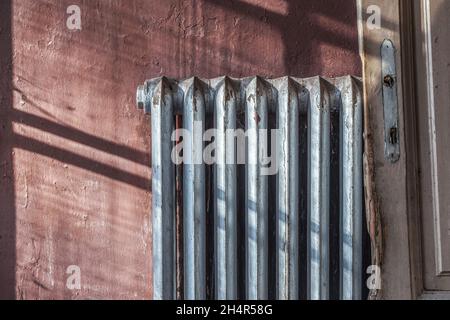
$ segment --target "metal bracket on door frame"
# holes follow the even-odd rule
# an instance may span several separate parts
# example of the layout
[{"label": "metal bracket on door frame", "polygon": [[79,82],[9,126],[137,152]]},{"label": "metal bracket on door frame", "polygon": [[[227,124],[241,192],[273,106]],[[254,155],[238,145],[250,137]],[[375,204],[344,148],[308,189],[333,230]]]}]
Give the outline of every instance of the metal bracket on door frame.
[{"label": "metal bracket on door frame", "polygon": [[399,124],[398,104],[397,81],[395,55],[395,47],[391,40],[385,39],[381,47],[382,80],[383,101],[384,113],[385,143],[385,155],[386,159],[393,163],[397,162],[400,157]]}]

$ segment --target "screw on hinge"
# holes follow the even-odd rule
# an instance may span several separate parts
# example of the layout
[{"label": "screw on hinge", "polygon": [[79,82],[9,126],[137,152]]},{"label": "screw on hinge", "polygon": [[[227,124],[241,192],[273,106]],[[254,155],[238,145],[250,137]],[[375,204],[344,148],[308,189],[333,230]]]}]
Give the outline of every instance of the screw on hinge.
[{"label": "screw on hinge", "polygon": [[136,96],[136,103],[138,108],[140,109],[144,109],[145,105],[145,89],[144,85],[140,85],[139,87],[138,85]]},{"label": "screw on hinge", "polygon": [[395,144],[399,143],[398,142],[397,128],[396,127],[392,127],[389,132],[389,143],[394,145]]},{"label": "screw on hinge", "polygon": [[393,76],[391,75],[386,75],[383,80],[384,85],[387,87],[392,88],[394,86],[395,80]]}]

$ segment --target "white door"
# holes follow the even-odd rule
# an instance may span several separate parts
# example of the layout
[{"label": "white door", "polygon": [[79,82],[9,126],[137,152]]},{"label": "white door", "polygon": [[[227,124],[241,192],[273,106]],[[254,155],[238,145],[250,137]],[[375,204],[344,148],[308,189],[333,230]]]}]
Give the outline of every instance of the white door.
[{"label": "white door", "polygon": [[450,0],[424,0],[415,8],[416,14],[416,36],[417,68],[416,72],[417,112],[417,122],[419,138],[420,197],[422,224],[422,247],[423,283],[425,291],[450,291]]}]

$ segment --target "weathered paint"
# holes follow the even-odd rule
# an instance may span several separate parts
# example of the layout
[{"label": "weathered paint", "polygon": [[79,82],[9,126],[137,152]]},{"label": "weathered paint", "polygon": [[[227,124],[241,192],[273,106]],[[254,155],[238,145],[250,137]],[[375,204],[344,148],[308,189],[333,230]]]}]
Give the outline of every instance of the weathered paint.
[{"label": "weathered paint", "polygon": [[[184,136],[183,143],[177,151],[183,150],[184,238],[184,299],[204,299],[212,284],[205,280],[213,278],[215,294],[210,298],[225,299],[236,299],[239,273],[245,273],[245,299],[256,300],[272,298],[295,300],[302,296],[313,300],[338,298],[359,300],[362,296],[363,250],[362,160],[363,148],[361,82],[356,78],[348,76],[334,79],[315,77],[304,79],[289,77],[266,80],[260,77],[201,79],[196,77],[181,81],[159,77],[146,82],[143,94],[138,86],[137,104],[142,110],[151,110],[153,148],[153,216],[158,217],[153,224],[153,239],[156,244],[168,240],[165,250],[156,245],[153,254],[154,293],[156,297],[170,299],[174,297],[175,262],[172,239],[176,226],[173,220],[175,201],[169,178],[163,184],[162,179],[175,171],[170,161],[159,161],[171,155],[171,150],[163,147],[173,143],[164,123],[173,123],[173,114],[182,109],[183,129],[191,134]],[[220,135],[216,136],[217,146],[207,144],[200,138],[207,137],[209,128],[215,128],[224,135],[225,124],[231,128],[237,128],[243,119],[246,131],[245,170],[239,170],[234,157],[225,159],[224,150],[237,148],[235,141],[225,141]],[[209,253],[206,242],[208,232],[214,234],[214,274],[204,266]],[[212,180],[206,178],[208,160],[201,157],[211,150],[216,150],[215,175]],[[244,239],[245,255],[240,255],[236,241],[237,237]],[[302,292],[301,273],[309,275],[306,284],[309,292]],[[307,138],[298,140],[298,130],[307,124]],[[307,239],[303,244],[299,240],[306,224]],[[244,217],[237,218],[238,210],[245,203]],[[264,130],[279,128],[269,139]],[[205,218],[212,215],[216,217],[214,224],[208,224]],[[307,147],[307,157],[301,159],[299,151]],[[235,181],[240,178],[245,179],[245,185],[236,186]],[[303,210],[300,200],[307,198],[307,210]],[[208,123],[208,114],[216,118],[215,124]],[[214,201],[214,210],[208,203],[210,193]],[[244,265],[246,271],[238,270],[235,265]],[[277,171],[276,176],[268,177],[273,168]],[[270,170],[266,165],[270,148]],[[171,221],[165,224],[158,222],[165,218]],[[302,251],[307,251],[306,258],[301,259]],[[238,193],[244,193],[245,199],[239,199]],[[231,182],[224,188],[226,178]],[[224,109],[233,116],[225,116]],[[161,186],[167,189],[161,195]],[[162,109],[161,100],[167,101]],[[309,191],[301,194],[300,189]]]},{"label": "weathered paint", "polygon": [[[182,79],[194,75],[213,77],[224,74],[239,77],[257,74],[268,77],[290,74],[305,77],[317,74],[332,76],[360,73],[354,1],[300,0],[208,0],[77,0],[82,12],[82,30],[74,32],[66,28],[66,8],[75,1],[27,0],[1,0],[0,41],[2,77],[0,81],[1,124],[0,261],[0,298],[48,299],[121,298],[143,299],[152,297],[151,260],[150,130],[149,119],[136,109],[134,99],[136,86],[145,79],[165,75]],[[74,264],[80,266],[82,290],[69,291],[66,287],[66,267]]]}]

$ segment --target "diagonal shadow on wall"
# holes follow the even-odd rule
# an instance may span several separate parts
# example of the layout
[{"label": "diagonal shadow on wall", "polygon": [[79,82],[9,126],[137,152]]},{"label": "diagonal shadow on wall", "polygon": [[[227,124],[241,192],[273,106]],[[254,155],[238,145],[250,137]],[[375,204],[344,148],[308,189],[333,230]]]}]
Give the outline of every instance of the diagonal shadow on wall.
[{"label": "diagonal shadow on wall", "polygon": [[[46,118],[14,108],[13,93],[18,94],[28,104],[40,110],[38,105],[34,104],[33,99],[28,99],[25,93],[13,85],[13,19],[13,0],[2,0],[0,4],[0,149],[0,283],[0,299],[20,299],[29,297],[21,291],[17,274],[17,200],[17,184],[15,178],[20,171],[26,168],[18,168],[14,163],[14,150],[23,150],[59,161],[143,190],[149,190],[151,183],[151,179],[116,167],[110,164],[102,163],[91,156],[81,155],[66,149],[60,145],[52,144],[14,131],[14,125],[19,124],[40,132],[52,135],[143,166],[150,166],[150,154],[112,141],[107,140],[68,125],[59,123],[55,120]],[[41,286],[37,279],[35,284]]]},{"label": "diagonal shadow on wall", "polygon": [[[2,77],[0,81],[0,123],[0,161],[1,168],[0,201],[0,298],[16,298],[15,268],[16,260],[16,218],[13,151],[17,148],[58,160],[142,189],[149,190],[150,179],[141,177],[87,157],[76,154],[57,145],[50,145],[37,139],[30,138],[13,132],[13,123],[21,124],[136,163],[147,166],[150,162],[148,154],[98,137],[92,134],[21,110],[13,109],[13,91],[26,98],[25,93],[12,86],[12,11],[11,0],[1,0],[0,5],[0,64]],[[315,38],[331,46],[345,47],[350,51],[357,51],[357,40],[334,30],[330,30],[314,19],[321,15],[324,19],[335,19],[333,9],[336,5],[320,5],[316,3],[325,1],[304,1],[286,0],[286,15],[281,15],[251,4],[259,1],[215,0],[203,0],[210,6],[216,6],[271,26],[281,37],[284,51],[276,71],[274,66],[261,66],[258,61],[252,70],[267,70],[266,76],[291,74],[297,76],[305,76],[321,73],[316,68],[323,68],[329,61],[323,60],[321,56],[315,56]],[[214,50],[222,56],[236,54],[237,58],[236,68],[251,62],[253,57],[245,55],[245,49],[232,51],[225,42],[225,48],[207,42],[206,36],[196,47],[194,38],[185,38],[159,30],[157,34],[161,34],[164,52],[168,53],[167,46],[181,56],[197,55],[197,60],[193,59],[191,64],[174,63],[174,56],[156,52],[162,62],[156,67],[169,75],[191,76],[199,73],[207,77],[218,74],[229,74],[232,70],[233,65],[227,63],[227,59],[217,62],[210,58]],[[115,21],[110,36],[115,39],[114,44],[119,44],[118,33],[129,34],[135,37],[130,41],[135,49],[132,54],[127,51],[117,53],[121,48],[114,47],[117,60],[129,59],[141,65],[142,76],[151,77],[156,74],[146,65],[148,58],[141,59],[140,51],[144,51],[146,44],[156,45],[138,28],[142,26],[127,1],[125,6],[112,6],[117,12],[113,10],[103,12],[104,21],[99,18],[94,22]],[[84,39],[81,46],[88,52],[98,52],[97,60],[100,56],[112,56],[107,47],[103,49],[97,42]],[[311,30],[320,30],[315,34],[306,34],[298,28],[299,20],[304,19],[314,24]],[[85,1],[91,13],[99,10],[96,6],[104,5],[107,9],[111,9],[107,2]],[[170,48],[170,38],[177,43],[194,42],[185,50],[176,51],[176,47]],[[355,18],[339,22],[346,28],[354,24]],[[302,56],[308,56],[319,63],[304,63]],[[127,25],[120,29],[124,21],[133,21],[128,30]],[[109,74],[102,74],[102,79],[108,81]],[[103,35],[104,29],[92,29]],[[25,102],[30,105],[34,99],[30,98]],[[349,15],[357,14],[349,9]],[[237,76],[249,75],[236,73]],[[135,6],[141,2],[133,2]],[[34,83],[36,79],[29,79]],[[118,86],[124,83],[118,82]]]}]

